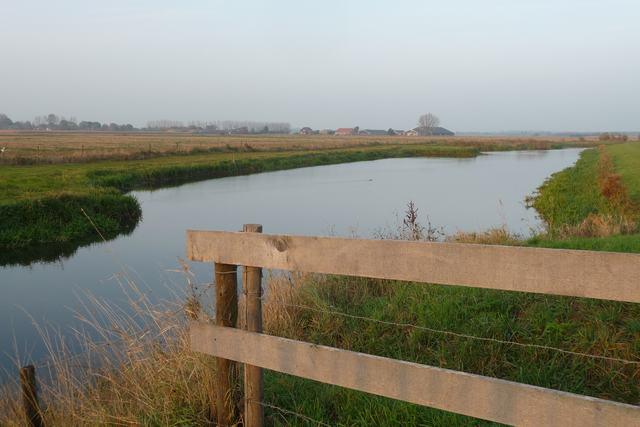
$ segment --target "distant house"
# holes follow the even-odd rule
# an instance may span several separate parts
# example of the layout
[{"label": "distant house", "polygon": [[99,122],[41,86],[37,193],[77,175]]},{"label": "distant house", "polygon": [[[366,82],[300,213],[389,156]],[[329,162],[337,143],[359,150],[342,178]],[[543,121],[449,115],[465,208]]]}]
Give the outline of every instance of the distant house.
[{"label": "distant house", "polygon": [[435,127],[431,128],[421,127],[417,127],[405,133],[405,135],[412,136],[418,135],[423,136],[453,136],[456,134],[449,130],[442,127]]},{"label": "distant house", "polygon": [[313,134],[313,130],[309,127],[304,127],[300,129],[299,133],[305,135],[309,135]]},{"label": "distant house", "polygon": [[338,128],[337,130],[336,128],[335,135],[337,136],[341,136],[354,135],[355,133],[355,129],[353,128]]},{"label": "distant house", "polygon": [[231,129],[228,133],[231,134],[249,134],[249,130],[247,126],[244,126],[240,127]]},{"label": "distant house", "polygon": [[388,130],[372,129],[366,129],[362,131],[360,131],[360,134],[363,134],[363,132],[366,132],[365,135],[369,135],[380,136],[389,135]]}]

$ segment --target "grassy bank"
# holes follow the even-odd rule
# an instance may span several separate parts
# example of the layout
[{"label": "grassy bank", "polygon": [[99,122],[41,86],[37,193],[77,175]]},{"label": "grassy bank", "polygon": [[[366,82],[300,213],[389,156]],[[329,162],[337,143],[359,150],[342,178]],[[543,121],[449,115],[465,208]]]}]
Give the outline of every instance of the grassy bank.
[{"label": "grassy bank", "polygon": [[640,145],[639,142],[608,146],[584,151],[575,165],[551,176],[539,189],[531,204],[539,213],[547,225],[547,234],[536,237],[529,242],[533,245],[563,248],[637,252],[640,245]]},{"label": "grassy bank", "polygon": [[[68,247],[115,236],[133,229],[143,214],[136,200],[124,193],[131,190],[155,188],[206,179],[312,166],[396,157],[472,157],[479,154],[479,149],[471,147],[448,147],[431,145],[390,145],[330,150],[309,150],[303,151],[222,153],[160,157],[146,160],[122,161],[30,166],[4,166],[0,171],[0,250],[3,254],[0,262],[28,262],[32,248],[36,259],[42,259],[42,248],[47,248],[47,254],[53,254],[55,246]],[[95,230],[101,230],[102,238]]]},{"label": "grassy bank", "polygon": [[[610,215],[628,214],[634,218],[640,216],[640,143],[634,142],[624,144],[612,145],[584,151],[576,164],[551,176],[540,188],[532,204],[553,230],[563,225],[578,225],[591,214]],[[610,194],[611,176],[621,178],[626,205],[622,206],[616,198],[619,194]],[[609,164],[603,164],[602,156],[607,156]]]}]

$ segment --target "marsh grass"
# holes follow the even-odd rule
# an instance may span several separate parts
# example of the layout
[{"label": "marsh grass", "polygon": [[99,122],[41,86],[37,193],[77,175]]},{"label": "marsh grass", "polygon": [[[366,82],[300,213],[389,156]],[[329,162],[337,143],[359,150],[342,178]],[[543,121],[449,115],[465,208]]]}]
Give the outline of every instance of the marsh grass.
[{"label": "marsh grass", "polygon": [[481,232],[469,232],[459,231],[450,236],[447,236],[447,241],[451,242],[460,243],[488,244],[499,245],[520,246],[525,244],[524,237],[516,233],[511,232],[505,224],[504,226],[494,227]]},{"label": "marsh grass", "polygon": [[[49,356],[37,367],[43,416],[46,425],[60,426],[75,425],[205,425],[210,416],[208,403],[213,397],[211,384],[215,368],[211,358],[190,352],[187,320],[194,315],[182,302],[191,300],[189,294],[171,302],[153,303],[146,293],[125,277],[120,280],[127,304],[118,306],[89,295],[84,298],[85,309],[77,314],[79,326],[70,331],[53,330],[36,324]],[[0,426],[24,426],[17,384],[13,382],[4,385],[0,393]]]}]

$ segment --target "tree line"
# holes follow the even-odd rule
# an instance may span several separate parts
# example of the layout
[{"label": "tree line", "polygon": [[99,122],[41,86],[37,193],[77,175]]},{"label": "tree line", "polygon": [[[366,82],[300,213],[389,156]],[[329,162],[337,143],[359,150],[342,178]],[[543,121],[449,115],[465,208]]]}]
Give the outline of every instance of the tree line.
[{"label": "tree line", "polygon": [[262,134],[267,133],[285,134],[290,133],[291,127],[289,123],[285,122],[244,121],[235,121],[231,120],[219,121],[191,121],[185,125],[182,121],[164,120],[152,121],[147,123],[146,130],[185,130],[194,132],[213,133],[240,133],[253,134],[258,133]]},{"label": "tree line", "polygon": [[37,116],[31,121],[14,121],[5,114],[0,113],[0,130],[57,130],[72,131],[76,130],[93,131],[132,131],[139,130],[130,124],[102,123],[95,121],[82,121],[78,122],[76,118],[72,117],[68,118],[51,113],[47,115]]},{"label": "tree line", "polygon": [[0,113],[0,130],[50,130],[73,131],[105,131],[116,132],[121,131],[125,132],[138,131],[177,131],[201,133],[224,134],[234,133],[239,134],[274,133],[290,133],[290,124],[285,122],[235,121],[213,121],[209,122],[195,121],[185,124],[179,121],[169,120],[160,120],[148,122],[146,127],[138,128],[130,124],[104,123],[97,121],[78,121],[74,116],[69,118],[51,113],[47,115],[37,116],[31,121],[14,121],[5,114]]}]

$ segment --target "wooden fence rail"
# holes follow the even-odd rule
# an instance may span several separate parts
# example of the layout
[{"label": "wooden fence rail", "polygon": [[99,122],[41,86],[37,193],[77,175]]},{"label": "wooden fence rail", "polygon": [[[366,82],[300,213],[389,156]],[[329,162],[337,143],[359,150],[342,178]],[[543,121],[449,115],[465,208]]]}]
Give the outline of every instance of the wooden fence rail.
[{"label": "wooden fence rail", "polygon": [[204,323],[191,323],[191,344],[193,350],[207,354],[330,384],[506,424],[538,426],[620,426],[640,424],[640,407],[482,376],[360,353],[231,328],[220,327]]},{"label": "wooden fence rail", "polygon": [[[191,260],[213,262],[217,264],[249,266],[254,275],[261,268],[333,274],[572,296],[640,302],[640,255],[600,252],[480,245],[308,237],[205,231],[187,231],[187,252]],[[497,422],[519,425],[615,426],[640,425],[640,407],[492,378],[354,352],[261,334],[259,330],[243,331],[217,321],[215,325],[194,322],[191,326],[191,344],[193,349],[227,361],[237,361],[251,367],[265,368],[327,383]],[[261,425],[263,415],[245,410],[245,426]],[[254,391],[245,380],[245,388]]]}]

